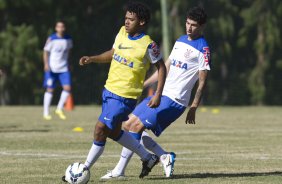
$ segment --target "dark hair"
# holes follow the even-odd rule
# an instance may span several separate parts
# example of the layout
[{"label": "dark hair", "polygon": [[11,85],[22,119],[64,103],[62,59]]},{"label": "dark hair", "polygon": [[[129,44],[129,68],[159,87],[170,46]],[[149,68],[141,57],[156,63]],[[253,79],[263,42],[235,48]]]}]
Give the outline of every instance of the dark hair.
[{"label": "dark hair", "polygon": [[202,7],[199,7],[197,6],[192,8],[188,11],[187,16],[187,20],[188,18],[190,19],[197,22],[200,25],[205,24],[207,20],[207,15]]},{"label": "dark hair", "polygon": [[128,3],[127,4],[125,8],[126,13],[127,11],[130,12],[135,13],[139,20],[141,20],[145,21],[145,24],[148,24],[150,20],[151,16],[150,14],[150,10],[148,6],[144,4],[139,2],[134,2],[132,1]]},{"label": "dark hair", "polygon": [[60,19],[56,20],[55,26],[56,25],[59,23],[64,23],[62,24],[66,25],[66,23],[63,19]]}]

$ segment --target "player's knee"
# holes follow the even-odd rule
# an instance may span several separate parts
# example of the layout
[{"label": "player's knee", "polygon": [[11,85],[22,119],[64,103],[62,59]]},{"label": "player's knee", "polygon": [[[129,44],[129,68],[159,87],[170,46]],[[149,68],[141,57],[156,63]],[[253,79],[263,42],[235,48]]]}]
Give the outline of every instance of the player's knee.
[{"label": "player's knee", "polygon": [[66,91],[70,92],[71,90],[71,86],[63,86],[63,90]]},{"label": "player's knee", "polygon": [[122,125],[124,130],[129,131],[130,129],[131,124],[132,124],[137,121],[139,120],[138,117],[137,118],[134,114],[130,114],[129,117],[129,119],[122,124],[124,125]]},{"label": "player's knee", "polygon": [[130,126],[130,131],[140,133],[145,129],[144,125],[140,122],[142,121],[137,120],[137,121],[132,122]]},{"label": "player's knee", "polygon": [[130,130],[130,122],[129,124],[126,120],[126,122],[124,122],[122,126],[123,128],[123,130],[128,131]]},{"label": "player's knee", "polygon": [[113,129],[115,130],[112,130],[109,136],[109,138],[114,139],[112,140],[117,140],[121,135],[121,124],[119,124]]},{"label": "player's knee", "polygon": [[95,127],[94,134],[94,140],[101,141],[105,141],[109,133],[109,131],[108,131],[106,126],[103,124],[98,122]]},{"label": "player's knee", "polygon": [[54,89],[52,88],[48,88],[47,87],[46,92],[50,93],[53,93]]}]

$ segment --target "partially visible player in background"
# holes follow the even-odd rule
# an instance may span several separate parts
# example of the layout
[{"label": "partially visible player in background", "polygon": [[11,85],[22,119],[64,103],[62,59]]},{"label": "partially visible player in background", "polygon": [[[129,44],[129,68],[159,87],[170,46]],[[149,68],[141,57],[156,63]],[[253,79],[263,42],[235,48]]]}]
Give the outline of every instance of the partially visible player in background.
[{"label": "partially visible player in background", "polygon": [[[199,105],[206,82],[208,72],[210,69],[210,54],[209,47],[203,35],[203,31],[207,16],[203,8],[199,7],[189,9],[186,20],[186,35],[182,35],[176,42],[166,63],[168,73],[161,99],[161,102],[159,106],[155,108],[148,107],[147,104],[151,97],[144,99],[135,109],[132,113],[128,121],[125,122],[123,128],[131,133],[135,133],[139,140],[141,140],[146,148],[158,156],[163,166],[166,177],[171,177],[174,171],[175,153],[166,151],[152,139],[144,129],[150,129],[156,136],[160,136],[163,131],[173,122],[183,114],[188,105],[193,88],[196,82],[199,81],[195,96],[186,117],[186,123],[195,124],[195,118],[196,110]],[[127,165],[133,154],[133,152],[126,148],[123,148],[122,150],[120,159],[116,167],[101,178],[103,180],[107,180],[115,178],[123,178]],[[144,86],[146,87],[157,81],[157,73],[154,73],[150,78],[145,81]]]},{"label": "partially visible player in background", "polygon": [[66,118],[63,112],[63,107],[71,91],[71,78],[69,70],[68,61],[70,50],[73,46],[72,40],[70,36],[65,33],[66,29],[64,21],[59,21],[56,23],[55,30],[56,31],[54,34],[50,35],[46,42],[44,49],[43,55],[44,67],[44,86],[46,90],[44,94],[44,103],[43,118],[46,120],[51,120],[52,118],[49,111],[53,95],[54,88],[56,87],[56,83],[59,79],[61,85],[63,88],[60,99],[55,112],[59,117],[61,119],[65,120]]},{"label": "partially visible player in background", "polygon": [[0,68],[0,78],[3,74],[4,76],[4,71]]}]

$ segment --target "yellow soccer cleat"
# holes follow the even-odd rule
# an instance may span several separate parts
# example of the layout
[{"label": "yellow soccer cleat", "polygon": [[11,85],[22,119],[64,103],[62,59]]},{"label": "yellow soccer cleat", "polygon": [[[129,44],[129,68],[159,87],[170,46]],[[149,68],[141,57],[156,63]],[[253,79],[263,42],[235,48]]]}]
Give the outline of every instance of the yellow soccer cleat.
[{"label": "yellow soccer cleat", "polygon": [[55,112],[59,117],[60,119],[65,120],[66,120],[66,116],[64,114],[62,110],[57,109]]},{"label": "yellow soccer cleat", "polygon": [[52,119],[52,116],[50,115],[45,115],[44,114],[43,119],[48,121]]}]

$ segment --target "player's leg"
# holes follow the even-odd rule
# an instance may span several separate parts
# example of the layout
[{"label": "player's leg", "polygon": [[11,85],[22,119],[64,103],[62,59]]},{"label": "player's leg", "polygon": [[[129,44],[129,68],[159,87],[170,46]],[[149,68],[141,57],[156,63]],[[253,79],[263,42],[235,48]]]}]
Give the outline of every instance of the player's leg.
[{"label": "player's leg", "polygon": [[[125,147],[122,148],[122,149],[120,158],[117,164],[113,170],[111,170],[105,175],[101,177],[101,180],[105,180],[117,178],[119,179],[123,179],[125,176],[125,171],[129,162],[131,159],[134,153],[134,152],[129,149]],[[160,157],[165,154],[167,154],[158,143],[153,140],[146,131],[143,131],[140,143],[142,146],[143,144],[145,148],[152,152],[159,157]]]},{"label": "player's leg", "polygon": [[106,140],[109,135],[111,131],[106,125],[99,121],[96,124],[94,132],[94,140],[85,162],[85,164],[89,170],[92,166],[97,160],[101,155],[103,153],[106,142]]},{"label": "player's leg", "polygon": [[[104,180],[106,180],[116,178],[121,179],[125,177],[125,170],[131,158],[134,153],[134,152],[129,149],[125,147],[123,147],[121,152],[121,156],[118,163],[117,164],[113,170],[111,170],[106,174],[99,179]],[[131,115],[128,116],[130,117],[128,121],[125,121],[122,125],[123,129],[126,131],[128,131],[130,127],[130,123],[133,121],[135,121],[137,117],[131,114]]]},{"label": "player's leg", "polygon": [[[92,166],[102,153],[106,142],[106,138],[110,136],[112,137],[116,134],[116,138],[120,133],[121,129],[121,123],[123,120],[123,118],[128,116],[129,112],[125,112],[124,98],[118,96],[105,89],[102,96],[103,101],[102,108],[102,112],[100,116],[99,115],[99,120],[95,127],[93,144],[90,150],[86,160],[85,165],[90,168]],[[135,106],[137,100],[134,100],[131,102],[132,106],[132,110]],[[112,134],[110,133],[113,132]]]},{"label": "player's leg", "polygon": [[[133,154],[133,152],[125,147],[123,147],[122,150],[120,159],[118,163],[112,171],[101,177],[101,179],[107,179],[124,177],[125,170]],[[130,127],[134,122],[138,121],[138,117],[133,114],[131,114],[129,120],[125,121],[123,124],[123,129],[127,131],[129,131]],[[146,105],[150,99],[151,98],[146,98],[148,99],[145,99],[135,108],[134,113],[138,114],[142,114],[144,110],[143,109],[148,107]],[[138,142],[140,140],[139,138]],[[139,135],[138,137],[140,137]]]},{"label": "player's leg", "polygon": [[114,140],[123,146],[127,148],[135,153],[141,158],[142,164],[142,170],[140,175],[138,176],[141,178],[148,175],[152,168],[158,163],[159,159],[157,156],[148,152],[143,145],[140,144],[140,140],[141,136],[138,136],[142,134],[143,133],[140,133],[121,131],[120,135],[115,139]]},{"label": "player's leg", "polygon": [[71,79],[70,72],[62,72],[64,73],[59,73],[58,76],[61,84],[63,88],[62,92],[61,93],[60,99],[57,106],[56,113],[59,117],[61,119],[65,120],[66,118],[66,117],[63,112],[63,108],[66,101],[70,94],[71,90]]},{"label": "player's leg", "polygon": [[49,111],[53,96],[53,93],[55,85],[56,79],[55,74],[50,71],[44,73],[44,86],[46,89],[45,94],[44,92],[43,109],[43,118],[46,120],[51,120],[52,118]]},{"label": "player's leg", "polygon": [[151,138],[149,134],[148,134],[145,130],[142,134],[141,140],[146,149],[150,150],[152,152],[158,156],[159,157],[161,157],[163,155],[169,153],[165,151],[156,141]]},{"label": "player's leg", "polygon": [[[140,143],[141,135],[144,128],[142,125],[138,130],[136,128],[135,132],[129,132],[123,131],[117,132],[119,131],[113,131],[111,136],[110,137],[117,142],[130,150],[131,150],[137,154],[141,159],[143,163],[143,166],[145,166],[150,170],[145,172],[147,172],[148,173],[144,175],[141,173],[139,177],[143,177],[146,176],[158,161],[157,155],[153,155],[148,152]],[[133,105],[132,101],[127,99],[127,100],[123,101],[123,112],[125,112],[125,114],[124,114],[119,117],[121,121],[120,122],[124,121],[129,120],[127,121],[135,121],[135,119],[131,116],[128,120],[128,116],[132,111],[135,106],[136,101],[135,100]]]},{"label": "player's leg", "polygon": [[[148,104],[142,102],[138,107],[141,106],[143,111],[137,109],[132,113],[139,118],[138,125],[133,123],[130,128],[130,131],[135,131],[134,129],[142,124],[148,129],[151,129],[156,136],[160,136],[163,131],[173,122],[185,111],[185,107],[180,105],[169,98],[163,95],[161,99],[161,104],[156,108],[150,108],[144,105]],[[169,177],[172,175],[176,155],[173,153],[167,153],[148,136],[143,136],[143,144],[155,152],[160,156],[160,161],[162,162],[166,176]]]}]

